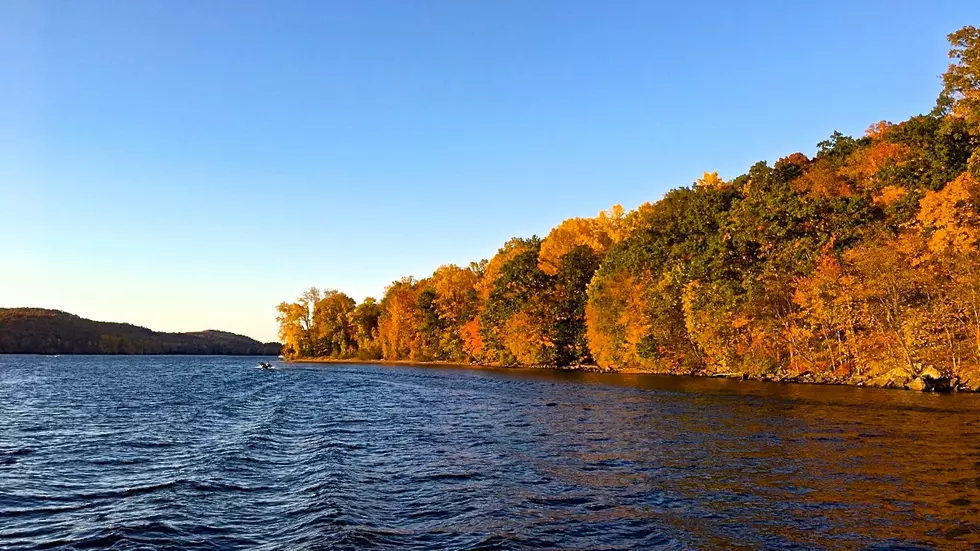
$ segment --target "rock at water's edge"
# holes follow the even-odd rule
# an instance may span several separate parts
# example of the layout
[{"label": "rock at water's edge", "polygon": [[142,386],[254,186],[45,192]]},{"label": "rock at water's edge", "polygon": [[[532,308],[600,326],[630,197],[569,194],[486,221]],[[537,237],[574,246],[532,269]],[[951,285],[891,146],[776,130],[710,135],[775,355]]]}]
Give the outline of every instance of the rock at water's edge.
[{"label": "rock at water's edge", "polygon": [[871,380],[869,384],[873,386],[885,388],[904,387],[911,377],[909,371],[903,368],[895,368]]},{"label": "rock at water's edge", "polygon": [[927,366],[920,371],[919,376],[924,379],[932,379],[937,380],[943,378],[942,374],[935,368],[930,366]]},{"label": "rock at water's edge", "polygon": [[975,371],[962,374],[957,389],[964,391],[976,392],[980,392],[980,371]]},{"label": "rock at water's edge", "polygon": [[927,388],[927,384],[921,377],[917,377],[908,382],[906,386],[909,390],[920,391],[925,391]]}]

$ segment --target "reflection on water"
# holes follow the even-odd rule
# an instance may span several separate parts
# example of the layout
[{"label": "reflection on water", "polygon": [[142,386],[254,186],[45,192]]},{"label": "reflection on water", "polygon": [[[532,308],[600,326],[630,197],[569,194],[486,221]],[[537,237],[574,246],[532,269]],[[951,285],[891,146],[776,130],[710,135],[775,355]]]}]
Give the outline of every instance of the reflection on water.
[{"label": "reflection on water", "polygon": [[255,369],[257,359],[148,357],[113,358],[0,356],[0,548],[31,549],[49,546],[297,549],[301,548],[480,549],[561,548],[635,549],[890,548],[970,549],[980,545],[980,396],[651,376],[534,371],[396,367],[293,365],[272,373]]}]

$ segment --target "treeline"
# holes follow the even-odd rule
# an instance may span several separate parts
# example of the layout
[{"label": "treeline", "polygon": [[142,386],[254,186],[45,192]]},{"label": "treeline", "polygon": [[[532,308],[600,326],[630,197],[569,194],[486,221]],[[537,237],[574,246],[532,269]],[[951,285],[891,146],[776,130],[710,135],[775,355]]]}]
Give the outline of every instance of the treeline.
[{"label": "treeline", "polygon": [[62,311],[34,308],[0,308],[0,354],[132,354],[279,355],[280,343],[263,343],[244,336],[220,331],[206,331],[190,333],[163,333],[128,324],[92,321]]},{"label": "treeline", "polygon": [[952,63],[943,78],[944,88],[933,111],[896,124],[878,122],[858,139],[835,133],[811,157],[796,152],[770,164],[760,162],[729,182],[713,173],[627,213],[617,206],[594,217],[564,220],[544,238],[511,239],[491,259],[462,267],[448,264],[420,281],[409,276],[390,285],[380,302],[370,298],[359,304],[341,292],[310,290],[294,302],[279,304],[280,337],[289,356],[486,363],[500,365],[555,366],[595,363],[604,368],[628,368],[670,373],[741,373],[767,377],[808,376],[816,379],[903,385],[917,376],[957,378],[980,387],[980,31],[970,26],[950,35]]}]

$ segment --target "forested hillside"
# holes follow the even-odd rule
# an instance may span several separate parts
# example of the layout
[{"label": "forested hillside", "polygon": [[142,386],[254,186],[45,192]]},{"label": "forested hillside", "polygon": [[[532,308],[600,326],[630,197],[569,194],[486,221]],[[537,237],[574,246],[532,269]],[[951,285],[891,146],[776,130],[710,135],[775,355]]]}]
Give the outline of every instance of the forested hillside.
[{"label": "forested hillside", "polygon": [[240,335],[219,331],[206,331],[191,333],[163,333],[128,324],[91,321],[62,311],[33,308],[0,308],[0,353],[15,354],[206,354],[229,355],[278,355],[280,351],[279,343],[263,343]]},{"label": "forested hillside", "polygon": [[493,258],[464,266],[444,265],[424,280],[407,277],[388,286],[382,300],[366,299],[361,305],[338,291],[308,290],[297,301],[278,305],[281,339],[289,356],[468,362],[502,365],[557,366],[594,363],[603,368],[676,373],[729,374],[916,387],[942,377],[963,388],[980,389],[980,30],[968,26],[950,35],[950,65],[934,110],[898,123],[876,122],[859,138],[835,133],[810,156],[796,151],[772,163],[759,162],[734,179],[722,180],[715,172],[627,213],[618,205],[594,218],[572,218],[555,227],[545,238],[513,238]]}]

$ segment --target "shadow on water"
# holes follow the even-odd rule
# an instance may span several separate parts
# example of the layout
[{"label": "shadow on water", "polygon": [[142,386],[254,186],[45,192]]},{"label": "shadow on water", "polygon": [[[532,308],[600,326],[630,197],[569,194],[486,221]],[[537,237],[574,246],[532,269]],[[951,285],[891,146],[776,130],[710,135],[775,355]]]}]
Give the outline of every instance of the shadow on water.
[{"label": "shadow on water", "polygon": [[886,390],[624,374],[357,365],[289,365],[275,371],[258,371],[255,358],[177,357],[0,357],[0,547],[13,549],[74,548],[459,549],[590,548],[613,549],[968,549],[980,547],[980,395],[924,395]]}]

